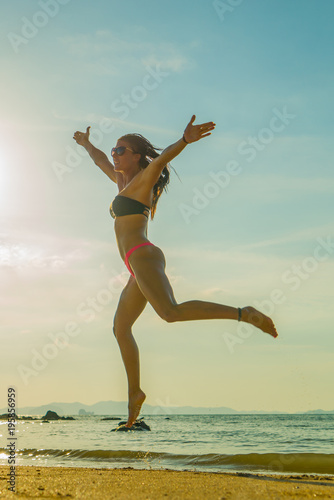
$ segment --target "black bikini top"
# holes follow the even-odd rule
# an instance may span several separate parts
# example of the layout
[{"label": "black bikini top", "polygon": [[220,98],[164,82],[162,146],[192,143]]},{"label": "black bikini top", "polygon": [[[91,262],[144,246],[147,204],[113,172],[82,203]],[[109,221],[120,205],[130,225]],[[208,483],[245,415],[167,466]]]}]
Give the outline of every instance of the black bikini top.
[{"label": "black bikini top", "polygon": [[138,201],[128,197],[121,195],[117,195],[113,201],[110,206],[110,212],[111,216],[115,219],[116,217],[135,214],[144,214],[148,219],[150,208],[144,204]]}]

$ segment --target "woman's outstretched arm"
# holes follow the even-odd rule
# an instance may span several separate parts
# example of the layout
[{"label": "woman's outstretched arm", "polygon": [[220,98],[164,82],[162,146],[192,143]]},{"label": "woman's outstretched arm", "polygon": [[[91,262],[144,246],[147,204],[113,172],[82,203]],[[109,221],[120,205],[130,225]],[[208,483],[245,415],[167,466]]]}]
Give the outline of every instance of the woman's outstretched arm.
[{"label": "woman's outstretched arm", "polygon": [[197,125],[193,125],[196,118],[194,114],[186,127],[182,138],[176,142],[164,149],[158,158],[153,159],[149,166],[145,169],[144,174],[146,178],[154,185],[158,180],[164,167],[177,156],[182,152],[186,145],[199,140],[210,135],[212,130],[216,127],[214,122],[209,122]]},{"label": "woman's outstretched arm", "polygon": [[114,166],[109,160],[106,154],[100,150],[95,147],[89,140],[89,131],[90,127],[87,128],[85,133],[77,131],[74,134],[74,140],[80,145],[84,147],[94,162],[112,181],[117,182],[117,176],[114,170]]}]

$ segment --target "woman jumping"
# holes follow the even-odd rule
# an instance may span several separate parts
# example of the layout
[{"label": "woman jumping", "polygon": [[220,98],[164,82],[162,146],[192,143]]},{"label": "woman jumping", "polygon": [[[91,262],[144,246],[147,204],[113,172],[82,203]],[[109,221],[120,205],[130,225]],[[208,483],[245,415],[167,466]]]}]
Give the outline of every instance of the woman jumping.
[{"label": "woman jumping", "polygon": [[197,300],[177,303],[170,283],[165,273],[166,262],[162,251],[148,240],[147,235],[148,218],[150,213],[153,220],[158,200],[169,181],[169,162],[182,152],[187,145],[210,135],[215,126],[213,121],[194,126],[195,114],[185,129],[182,138],[165,149],[159,154],[154,146],[140,134],[128,134],[121,137],[111,152],[113,164],[106,155],[91,144],[89,140],[89,126],[85,133],[77,131],[74,135],[74,140],[85,148],[95,163],[118,187],[119,193],[112,202],[110,212],[115,221],[114,225],[117,243],[120,254],[130,273],[129,279],[121,294],[114,319],[113,330],[119,346],[128,378],[128,420],[126,426],[131,428],[139,415],[141,407],[146,397],[140,386],[139,351],[132,333],[132,326],[149,302],[160,317],[168,322],[215,319],[231,319],[249,323],[274,337],[278,335],[272,320],[268,317],[252,307],[237,308],[215,303]]}]

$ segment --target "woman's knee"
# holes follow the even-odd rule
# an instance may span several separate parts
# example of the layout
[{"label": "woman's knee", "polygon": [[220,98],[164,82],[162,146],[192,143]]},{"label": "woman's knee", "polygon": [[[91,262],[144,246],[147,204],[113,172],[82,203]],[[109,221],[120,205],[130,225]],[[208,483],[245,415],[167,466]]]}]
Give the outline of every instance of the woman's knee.
[{"label": "woman's knee", "polygon": [[115,321],[113,324],[113,328],[111,329],[113,329],[113,333],[116,338],[117,338],[118,330],[117,326],[115,325]]},{"label": "woman's knee", "polygon": [[126,325],[122,325],[113,323],[113,332],[116,339],[118,339],[127,335],[132,332],[131,327],[132,326]]},{"label": "woman's knee", "polygon": [[178,312],[178,305],[176,304],[172,304],[158,311],[157,311],[160,317],[165,321],[169,323],[173,322],[178,321],[179,317]]},{"label": "woman's knee", "polygon": [[116,314],[113,321],[113,332],[115,337],[117,338],[128,333],[130,330],[131,332],[131,326],[132,326],[128,321],[124,321],[124,318],[120,317]]}]

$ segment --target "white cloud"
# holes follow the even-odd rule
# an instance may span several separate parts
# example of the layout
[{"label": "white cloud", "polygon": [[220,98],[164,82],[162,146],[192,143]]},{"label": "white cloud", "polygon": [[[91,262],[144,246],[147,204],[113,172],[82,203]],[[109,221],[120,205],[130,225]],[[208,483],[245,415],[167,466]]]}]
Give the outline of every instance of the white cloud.
[{"label": "white cloud", "polygon": [[334,229],[333,224],[326,224],[287,233],[275,238],[261,240],[250,244],[244,244],[233,247],[225,251],[220,249],[214,250],[208,249],[206,243],[202,248],[199,242],[190,252],[186,244],[183,247],[179,245],[175,247],[171,246],[165,247],[165,251],[173,258],[184,258],[193,259],[198,262],[228,262],[232,263],[243,262],[254,265],[263,263],[264,259],[269,262],[275,261],[284,265],[292,260],[295,256],[291,254],[289,258],[281,256],[281,254],[271,256],[265,253],[255,252],[251,250],[296,242],[298,242],[300,247],[304,243],[314,242],[314,247],[319,244],[316,238],[333,235]]},{"label": "white cloud", "polygon": [[[53,115],[56,119],[78,123],[86,123],[96,125],[98,126],[102,123],[111,122],[118,127],[119,130],[124,129],[128,130],[132,129],[157,133],[170,137],[174,135],[178,136],[179,132],[176,128],[175,130],[149,125],[142,123],[134,122],[126,120],[122,120],[114,116],[112,117],[100,114],[94,113],[89,113],[81,115],[75,114],[69,115],[65,115],[57,111],[53,111]],[[93,126],[91,132],[94,130]]]},{"label": "white cloud", "polygon": [[97,31],[94,35],[82,34],[63,37],[59,40],[66,48],[70,54],[81,60],[81,65],[85,64],[87,69],[89,69],[100,75],[106,74],[119,75],[127,68],[132,68],[145,67],[153,65],[160,65],[162,69],[178,72],[191,68],[195,65],[195,61],[184,54],[189,50],[195,50],[192,43],[182,48],[173,43],[167,42],[160,42],[132,41],[106,30],[104,31]]},{"label": "white cloud", "polygon": [[257,248],[262,248],[270,246],[280,245],[289,243],[294,242],[303,243],[313,241],[315,246],[318,245],[317,238],[333,234],[334,230],[333,224],[327,224],[304,229],[298,231],[294,231],[281,236],[277,238],[273,238],[268,240],[263,240],[255,243],[243,245],[238,249],[251,250]]},{"label": "white cloud", "polygon": [[161,54],[160,57],[154,56],[156,55],[151,55],[142,59],[143,65],[146,67],[155,67],[157,66],[164,70],[169,70],[175,72],[179,72],[184,70],[193,68],[195,63],[184,56],[175,52],[175,54],[171,54],[170,56]]},{"label": "white cloud", "polygon": [[[243,179],[241,173],[238,186],[238,192],[243,201],[250,199],[259,203],[270,203],[275,201],[279,201],[283,202],[292,197],[308,196],[328,193],[330,194],[334,193],[334,179],[325,177],[311,177],[281,176],[273,173],[268,175],[245,175]],[[262,196],[257,196],[259,192]]]},{"label": "white cloud", "polygon": [[0,267],[18,269],[33,269],[42,271],[44,269],[49,271],[53,269],[57,271],[60,269],[88,266],[94,261],[102,256],[109,255],[111,259],[118,257],[116,246],[102,240],[67,237],[53,233],[42,233],[30,231],[25,232],[12,230],[10,234],[0,233]]}]

